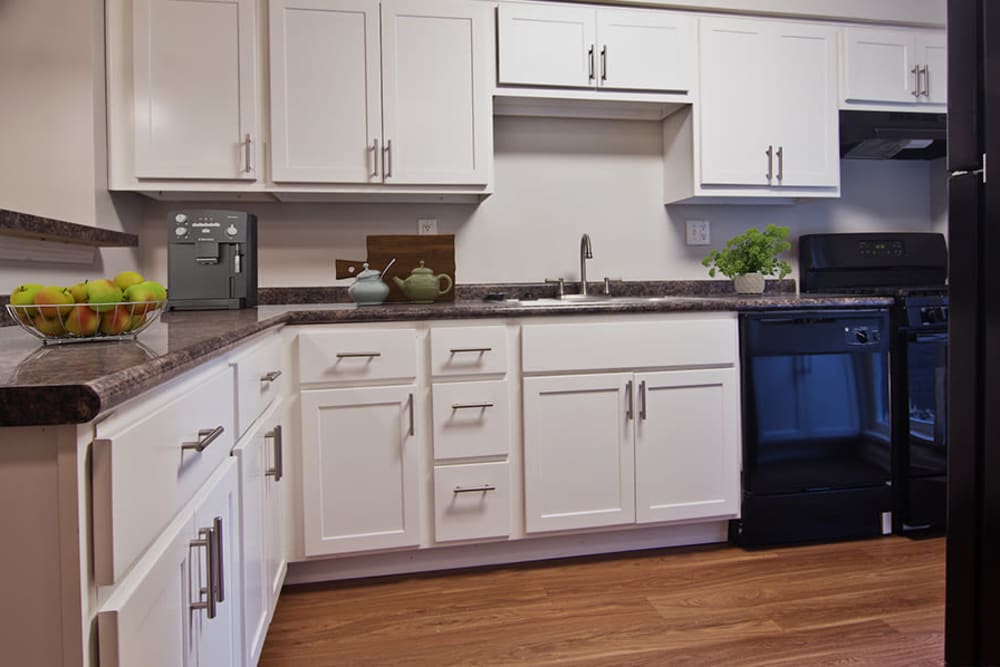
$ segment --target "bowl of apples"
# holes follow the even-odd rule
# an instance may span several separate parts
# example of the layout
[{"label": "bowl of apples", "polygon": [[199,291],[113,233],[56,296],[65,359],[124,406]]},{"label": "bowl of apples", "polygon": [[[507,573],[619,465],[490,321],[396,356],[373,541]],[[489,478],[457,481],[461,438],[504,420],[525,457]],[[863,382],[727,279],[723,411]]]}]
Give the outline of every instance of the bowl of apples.
[{"label": "bowl of apples", "polygon": [[6,307],[9,315],[19,326],[47,344],[92,341],[134,339],[158,317],[166,301],[166,291],[160,283],[146,280],[135,271],[123,271],[113,278],[84,281],[67,288],[29,283],[21,285],[14,290]]}]

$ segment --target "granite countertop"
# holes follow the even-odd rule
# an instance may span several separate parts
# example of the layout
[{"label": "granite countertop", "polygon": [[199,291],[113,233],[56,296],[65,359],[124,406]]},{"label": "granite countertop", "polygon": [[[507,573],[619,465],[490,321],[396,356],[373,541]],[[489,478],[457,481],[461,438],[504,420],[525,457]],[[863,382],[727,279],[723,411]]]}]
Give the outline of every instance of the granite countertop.
[{"label": "granite countertop", "polygon": [[0,426],[29,426],[86,423],[113,406],[231,350],[255,334],[276,326],[302,324],[530,317],[559,315],[710,311],[753,311],[775,309],[835,307],[887,307],[893,303],[892,298],[872,297],[796,296],[793,292],[759,296],[725,295],[704,296],[631,297],[604,302],[562,303],[553,300],[485,302],[479,299],[425,305],[407,304],[360,307],[347,303],[274,305],[236,311],[168,312],[140,334],[137,341],[107,341],[46,346],[17,326],[0,327]]}]

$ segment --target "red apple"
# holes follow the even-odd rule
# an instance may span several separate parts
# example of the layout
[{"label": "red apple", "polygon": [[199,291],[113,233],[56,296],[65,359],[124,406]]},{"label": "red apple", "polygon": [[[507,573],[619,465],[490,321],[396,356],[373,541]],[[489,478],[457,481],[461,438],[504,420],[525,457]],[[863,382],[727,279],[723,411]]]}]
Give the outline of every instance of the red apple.
[{"label": "red apple", "polygon": [[38,311],[42,316],[51,319],[57,319],[61,316],[67,315],[71,309],[67,304],[73,304],[74,300],[72,296],[65,288],[56,286],[48,286],[40,289],[35,293],[34,300],[34,304],[39,306]]},{"label": "red apple", "polygon": [[100,317],[100,331],[107,335],[117,335],[127,331],[131,328],[131,323],[132,319],[127,306],[118,306],[112,310],[102,313]]},{"label": "red apple", "polygon": [[65,318],[64,325],[68,332],[81,336],[92,336],[97,331],[101,321],[100,317],[96,311],[89,307],[81,305],[78,305],[73,308],[71,313]]},{"label": "red apple", "polygon": [[62,324],[58,318],[47,318],[37,314],[31,321],[32,325],[41,333],[50,336],[60,336],[64,334],[65,330]]}]

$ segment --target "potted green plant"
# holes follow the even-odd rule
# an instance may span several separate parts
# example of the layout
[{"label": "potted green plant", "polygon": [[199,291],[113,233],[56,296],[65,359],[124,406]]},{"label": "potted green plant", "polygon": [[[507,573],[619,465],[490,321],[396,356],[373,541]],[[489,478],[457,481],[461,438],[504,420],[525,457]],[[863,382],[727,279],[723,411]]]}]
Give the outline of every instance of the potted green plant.
[{"label": "potted green plant", "polygon": [[790,249],[791,245],[787,240],[790,229],[786,227],[769,224],[762,233],[756,228],[750,228],[744,233],[728,240],[723,250],[713,250],[702,260],[702,264],[709,268],[709,275],[714,277],[717,271],[733,280],[736,293],[763,293],[765,285],[765,276],[776,275],[781,279],[792,271],[790,265],[778,256]]}]

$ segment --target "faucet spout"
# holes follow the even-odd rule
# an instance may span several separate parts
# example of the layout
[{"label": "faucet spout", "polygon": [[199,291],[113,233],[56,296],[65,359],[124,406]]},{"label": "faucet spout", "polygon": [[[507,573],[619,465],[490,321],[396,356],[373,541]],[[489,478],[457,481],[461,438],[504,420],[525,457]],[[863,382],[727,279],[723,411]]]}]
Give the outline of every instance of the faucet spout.
[{"label": "faucet spout", "polygon": [[586,260],[593,258],[591,240],[588,233],[582,235],[580,246],[580,275],[581,281],[580,294],[584,296],[588,294],[587,285]]}]

